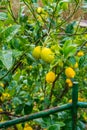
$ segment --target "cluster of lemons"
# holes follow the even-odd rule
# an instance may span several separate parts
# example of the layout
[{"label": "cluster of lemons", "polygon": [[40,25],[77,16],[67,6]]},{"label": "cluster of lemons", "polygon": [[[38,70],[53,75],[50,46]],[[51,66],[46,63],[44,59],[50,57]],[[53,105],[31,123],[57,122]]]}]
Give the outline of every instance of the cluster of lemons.
[{"label": "cluster of lemons", "polygon": [[54,54],[51,50],[50,48],[38,46],[36,47],[35,47],[32,53],[33,57],[37,59],[41,59],[40,58],[44,61],[48,63],[51,63],[54,59]]},{"label": "cluster of lemons", "polygon": [[10,94],[6,93],[3,93],[0,98],[1,101],[4,101],[10,99]]},{"label": "cluster of lemons", "polygon": [[[36,47],[35,47],[32,53],[33,57],[36,59],[40,59],[40,58],[44,61],[48,63],[51,63],[54,59],[54,54],[51,50],[50,48],[38,46]],[[76,74],[73,68],[71,67],[67,67],[65,70],[65,74],[67,78],[66,81],[66,82],[68,86],[68,87],[72,87],[73,85],[72,78],[74,78]],[[53,72],[51,71],[47,73],[46,76],[46,82],[49,83],[53,83],[54,82],[56,78],[56,74]],[[78,57],[80,57],[84,55],[84,52],[83,51],[79,51],[77,54]],[[75,69],[78,68],[78,63],[76,62],[74,66]],[[41,11],[39,8],[38,12],[40,13]]]},{"label": "cluster of lemons", "polygon": [[[75,77],[76,74],[73,68],[71,67],[67,67],[65,70],[65,74],[67,78],[66,81],[66,82],[68,86],[68,87],[72,87],[73,85],[73,83],[71,79]],[[78,57],[80,57],[84,55],[84,52],[83,51],[79,51],[77,54]],[[78,63],[76,62],[74,66],[75,69],[78,68]]]},{"label": "cluster of lemons", "polygon": [[68,67],[65,69],[65,74],[67,78],[66,81],[66,82],[68,86],[68,87],[72,87],[73,85],[73,83],[71,79],[74,78],[76,73],[75,72],[73,69],[74,68]]},{"label": "cluster of lemons", "polygon": [[[54,54],[51,50],[50,48],[38,46],[36,47],[35,47],[32,53],[33,57],[36,59],[40,59],[40,58],[47,63],[51,63],[54,59]],[[53,83],[55,81],[56,77],[55,73],[51,71],[46,74],[46,79],[47,83]]]},{"label": "cluster of lemons", "polygon": [[37,18],[43,25],[44,21],[42,20],[46,20],[48,16],[48,14],[44,9],[43,7],[38,7],[36,11],[37,11],[38,16],[37,17]]}]

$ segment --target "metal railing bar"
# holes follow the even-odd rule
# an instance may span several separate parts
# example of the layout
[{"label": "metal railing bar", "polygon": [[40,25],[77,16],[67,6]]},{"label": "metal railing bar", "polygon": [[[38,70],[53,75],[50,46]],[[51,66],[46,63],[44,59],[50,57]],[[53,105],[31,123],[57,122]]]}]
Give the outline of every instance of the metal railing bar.
[{"label": "metal railing bar", "polygon": [[77,105],[78,107],[83,108],[87,108],[87,102],[78,102]]},{"label": "metal railing bar", "polygon": [[28,115],[18,118],[4,122],[0,123],[0,128],[5,128],[16,124],[28,121],[39,118],[45,117],[51,114],[53,114],[57,112],[59,112],[70,109],[72,108],[72,104],[66,104],[58,107],[56,107],[49,109],[47,109],[45,110],[34,114]]},{"label": "metal railing bar", "polygon": [[78,82],[74,82],[76,83],[73,83],[72,94],[72,110],[71,108],[72,116],[72,130],[77,130],[77,112],[78,106],[77,108],[78,96]]}]

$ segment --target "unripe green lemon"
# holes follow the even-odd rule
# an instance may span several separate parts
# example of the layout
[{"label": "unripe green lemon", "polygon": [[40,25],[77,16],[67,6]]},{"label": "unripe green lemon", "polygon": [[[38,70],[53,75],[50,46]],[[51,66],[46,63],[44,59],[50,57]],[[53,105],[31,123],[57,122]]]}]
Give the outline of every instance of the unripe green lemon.
[{"label": "unripe green lemon", "polygon": [[52,49],[48,48],[44,47],[41,52],[41,59],[46,62],[49,63],[53,61],[54,59],[54,53],[50,50]]},{"label": "unripe green lemon", "polygon": [[35,47],[32,53],[32,54],[35,59],[39,59],[41,55],[41,46],[36,46],[38,47]]}]

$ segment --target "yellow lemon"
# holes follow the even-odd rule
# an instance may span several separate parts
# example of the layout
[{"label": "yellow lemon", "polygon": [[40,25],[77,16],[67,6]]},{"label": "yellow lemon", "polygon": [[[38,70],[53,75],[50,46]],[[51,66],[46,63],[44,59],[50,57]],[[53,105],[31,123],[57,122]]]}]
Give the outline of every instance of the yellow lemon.
[{"label": "yellow lemon", "polygon": [[84,112],[83,115],[84,120],[87,121],[87,113]]},{"label": "yellow lemon", "polygon": [[39,14],[43,12],[43,8],[42,7],[38,7],[37,10],[38,15]]},{"label": "yellow lemon", "polygon": [[4,109],[0,108],[0,112],[3,112],[3,110]]},{"label": "yellow lemon", "polygon": [[3,93],[1,97],[1,101],[2,101],[6,100],[10,98],[10,95],[7,93]]},{"label": "yellow lemon", "polygon": [[75,71],[70,67],[69,67],[65,69],[65,75],[69,78],[74,78],[75,74]]},{"label": "yellow lemon", "polygon": [[66,82],[67,84],[71,82],[71,80],[70,79],[66,79]]},{"label": "yellow lemon", "polygon": [[49,83],[53,83],[55,81],[56,77],[55,73],[51,71],[47,73],[46,76],[46,82]]},{"label": "yellow lemon", "polygon": [[50,50],[52,49],[48,48],[44,47],[41,52],[41,59],[46,62],[49,63],[53,61],[54,59],[54,53]]},{"label": "yellow lemon", "polygon": [[33,57],[37,59],[39,59],[41,54],[41,46],[36,46],[38,47],[35,47],[32,53]]},{"label": "yellow lemon", "polygon": [[87,48],[87,43],[85,45]]},{"label": "yellow lemon", "polygon": [[70,79],[66,79],[66,84],[67,82],[68,87],[72,87],[73,85],[72,81]]},{"label": "yellow lemon", "polygon": [[31,64],[28,68],[31,70],[33,67]]},{"label": "yellow lemon", "polygon": [[73,85],[73,83],[71,81],[68,85],[68,87],[72,87]]},{"label": "yellow lemon", "polygon": [[25,130],[33,130],[33,128],[26,123],[24,129]]},{"label": "yellow lemon", "polygon": [[[83,102],[84,100],[84,98],[78,97],[78,101]],[[72,103],[72,99],[71,100],[70,98],[69,103]]]},{"label": "yellow lemon", "polygon": [[84,100],[84,98],[78,97],[78,101],[83,102]]},{"label": "yellow lemon", "polygon": [[74,68],[78,68],[78,63],[76,62],[74,66]]},{"label": "yellow lemon", "polygon": [[3,87],[4,87],[4,85],[1,81],[0,86]]},{"label": "yellow lemon", "polygon": [[84,55],[84,52],[83,51],[79,51],[77,54],[78,57],[80,57]]},{"label": "yellow lemon", "polygon": [[22,124],[18,124],[16,125],[17,129],[18,130],[23,130]]},{"label": "yellow lemon", "polygon": [[71,99],[67,102],[72,103],[72,99]]}]

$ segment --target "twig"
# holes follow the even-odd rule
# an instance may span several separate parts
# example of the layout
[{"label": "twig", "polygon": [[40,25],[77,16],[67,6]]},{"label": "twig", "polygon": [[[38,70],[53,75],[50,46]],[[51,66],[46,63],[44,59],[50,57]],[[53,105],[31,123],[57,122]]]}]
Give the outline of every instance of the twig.
[{"label": "twig", "polygon": [[87,40],[83,42],[83,43],[76,52],[75,54],[76,56],[79,51],[80,50],[84,47],[87,42]]},{"label": "twig", "polygon": [[65,85],[65,86],[63,90],[61,92],[59,96],[56,96],[55,102],[62,101],[60,100],[64,97],[62,96],[66,96],[65,95],[68,91],[69,90],[66,84]]},{"label": "twig", "polygon": [[[57,0],[57,2],[54,10],[52,15],[52,19],[51,20],[53,20],[57,7],[60,1],[61,0]],[[48,28],[48,32],[49,34],[52,24],[52,22],[50,21],[49,30]]]},{"label": "twig", "polygon": [[50,104],[48,104],[47,108],[49,108],[49,107],[51,103],[53,92],[55,85],[55,83],[59,78],[64,69],[64,67],[57,76],[55,80],[52,85],[52,86],[49,98],[50,102]]},{"label": "twig", "polygon": [[16,18],[15,18],[12,10],[11,7],[10,1],[8,0],[8,2],[10,10],[8,8],[8,11],[12,17],[15,22],[18,23],[16,20]]},{"label": "twig", "polygon": [[[26,0],[23,0],[24,4],[28,7],[32,14],[34,18],[37,22],[38,23],[38,21],[34,12],[34,11],[33,7],[28,5],[29,4],[24,1]],[[40,24],[38,24],[38,25],[39,25]]]},{"label": "twig", "polygon": [[1,115],[5,114],[9,116],[16,117],[21,117],[19,116],[18,116],[9,112],[5,111],[1,111],[3,112],[0,112]]},{"label": "twig", "polygon": [[67,17],[69,18],[67,18],[60,24],[55,28],[59,28],[60,27],[64,24],[75,14],[79,7],[79,3],[77,4],[76,5],[73,12]]}]

